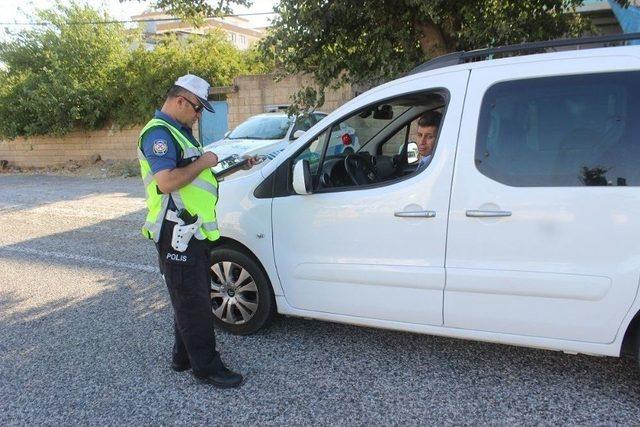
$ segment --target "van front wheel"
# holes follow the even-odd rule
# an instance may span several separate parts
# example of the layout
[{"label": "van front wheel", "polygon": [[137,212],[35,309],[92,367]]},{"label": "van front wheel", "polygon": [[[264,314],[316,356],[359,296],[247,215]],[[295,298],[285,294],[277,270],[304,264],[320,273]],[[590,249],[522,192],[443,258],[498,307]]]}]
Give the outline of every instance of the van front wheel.
[{"label": "van front wheel", "polygon": [[234,334],[243,335],[251,334],[266,326],[272,320],[275,313],[275,301],[269,280],[258,263],[252,258],[243,252],[233,247],[227,246],[212,248],[210,274],[212,311],[214,315],[214,321],[217,326]]}]

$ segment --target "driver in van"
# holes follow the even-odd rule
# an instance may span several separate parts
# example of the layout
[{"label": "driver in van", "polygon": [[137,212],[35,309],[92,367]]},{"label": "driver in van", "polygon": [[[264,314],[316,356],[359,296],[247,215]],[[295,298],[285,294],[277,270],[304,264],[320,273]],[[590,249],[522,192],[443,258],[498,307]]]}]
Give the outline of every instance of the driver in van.
[{"label": "driver in van", "polygon": [[423,170],[428,166],[432,159],[438,132],[442,117],[441,113],[432,110],[425,113],[418,119],[416,137],[416,141],[418,149],[418,165],[416,170]]}]

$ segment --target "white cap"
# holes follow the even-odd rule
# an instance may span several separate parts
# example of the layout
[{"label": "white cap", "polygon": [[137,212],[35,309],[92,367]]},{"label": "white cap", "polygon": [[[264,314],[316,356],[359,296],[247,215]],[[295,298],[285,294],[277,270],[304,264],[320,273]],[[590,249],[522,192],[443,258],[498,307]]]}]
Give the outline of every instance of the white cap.
[{"label": "white cap", "polygon": [[207,100],[210,85],[207,81],[195,75],[188,74],[178,78],[174,84],[183,88],[194,94],[198,99],[205,109],[211,112],[215,112],[214,111],[211,105]]}]

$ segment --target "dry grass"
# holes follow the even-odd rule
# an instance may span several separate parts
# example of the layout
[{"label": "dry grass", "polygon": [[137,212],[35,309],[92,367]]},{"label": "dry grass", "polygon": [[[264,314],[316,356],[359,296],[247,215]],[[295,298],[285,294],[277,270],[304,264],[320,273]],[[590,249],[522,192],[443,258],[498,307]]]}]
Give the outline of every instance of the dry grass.
[{"label": "dry grass", "polygon": [[9,163],[0,168],[0,173],[18,173],[40,175],[84,176],[92,178],[121,177],[133,177],[140,176],[139,164],[137,160],[99,160],[94,163],[89,160],[85,161],[78,161],[70,160],[66,163],[61,165],[56,165],[44,167],[21,167],[13,165]]}]

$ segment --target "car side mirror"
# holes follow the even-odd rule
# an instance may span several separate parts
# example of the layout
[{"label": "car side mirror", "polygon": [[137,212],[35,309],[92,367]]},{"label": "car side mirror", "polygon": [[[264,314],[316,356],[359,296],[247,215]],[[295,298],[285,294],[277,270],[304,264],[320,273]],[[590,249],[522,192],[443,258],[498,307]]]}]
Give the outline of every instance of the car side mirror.
[{"label": "car side mirror", "polygon": [[231,132],[232,131],[228,131],[224,133],[223,138],[224,139],[226,139]]},{"label": "car side mirror", "polygon": [[312,194],[312,181],[310,167],[308,160],[299,160],[295,165],[293,171],[293,185],[294,191],[298,194],[303,195]]},{"label": "car side mirror", "polygon": [[291,139],[292,140],[293,140],[297,139],[303,135],[304,135],[305,131],[303,130],[297,130],[292,134]]}]

